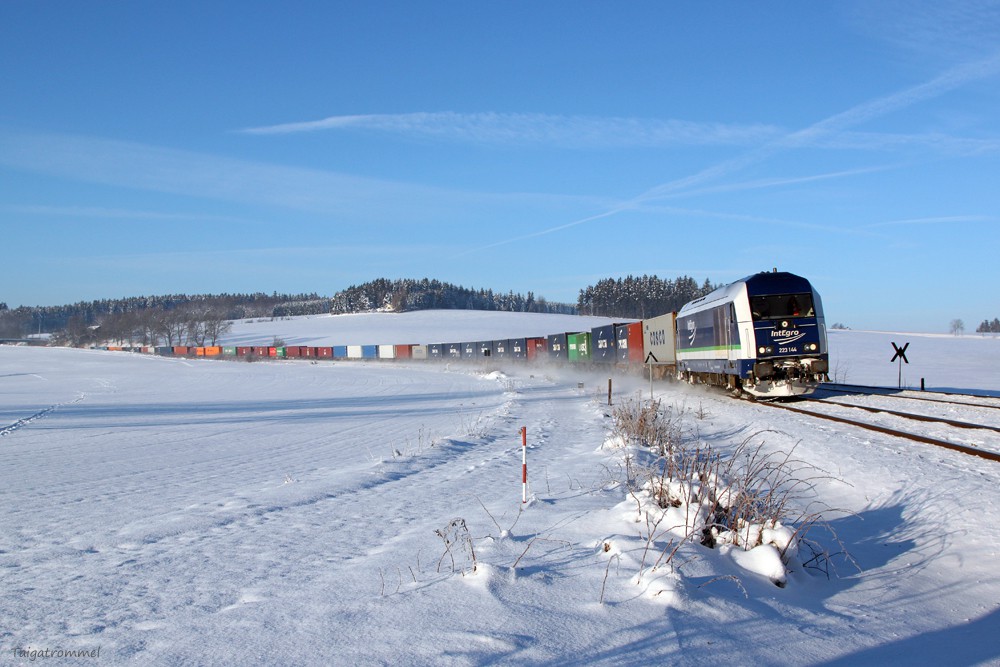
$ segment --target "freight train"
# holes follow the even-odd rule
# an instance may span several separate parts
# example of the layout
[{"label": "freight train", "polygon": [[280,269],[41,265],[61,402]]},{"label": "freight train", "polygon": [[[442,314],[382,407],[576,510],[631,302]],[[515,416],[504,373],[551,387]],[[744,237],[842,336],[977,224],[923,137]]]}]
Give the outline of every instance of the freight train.
[{"label": "freight train", "polygon": [[829,366],[825,323],[819,295],[805,278],[776,270],[745,277],[684,305],[679,311],[635,322],[614,323],[581,332],[562,332],[544,336],[485,341],[428,344],[358,345],[321,347],[299,346],[106,348],[132,350],[167,355],[215,357],[343,359],[398,359],[475,361],[546,362],[641,369],[650,376],[725,387],[736,393],[747,393],[764,399],[809,394],[818,382],[826,380]]}]

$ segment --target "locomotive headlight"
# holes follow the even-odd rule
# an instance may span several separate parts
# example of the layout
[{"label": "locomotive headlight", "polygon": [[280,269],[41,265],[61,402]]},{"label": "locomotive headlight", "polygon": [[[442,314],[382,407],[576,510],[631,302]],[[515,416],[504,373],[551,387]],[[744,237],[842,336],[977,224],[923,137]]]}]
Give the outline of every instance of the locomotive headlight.
[{"label": "locomotive headlight", "polygon": [[760,346],[758,349],[758,353],[761,355],[768,355],[773,353],[773,348],[770,346]]},{"label": "locomotive headlight", "polygon": [[808,351],[813,352],[817,351],[818,347],[816,343],[810,343],[805,346],[805,349]]}]

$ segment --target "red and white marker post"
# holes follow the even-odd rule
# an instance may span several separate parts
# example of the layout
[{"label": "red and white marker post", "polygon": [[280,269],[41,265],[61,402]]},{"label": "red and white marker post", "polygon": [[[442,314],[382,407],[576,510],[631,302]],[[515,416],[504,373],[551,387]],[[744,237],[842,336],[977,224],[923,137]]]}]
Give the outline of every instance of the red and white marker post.
[{"label": "red and white marker post", "polygon": [[522,504],[527,503],[527,475],[526,452],[526,427],[522,426],[521,430],[522,442]]}]

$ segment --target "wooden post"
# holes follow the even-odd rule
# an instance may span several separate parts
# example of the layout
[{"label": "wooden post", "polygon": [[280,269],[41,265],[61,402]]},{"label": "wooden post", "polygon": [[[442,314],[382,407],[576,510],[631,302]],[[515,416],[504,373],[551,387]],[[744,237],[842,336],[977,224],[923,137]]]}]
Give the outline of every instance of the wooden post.
[{"label": "wooden post", "polygon": [[521,430],[522,442],[522,504],[527,503],[527,477],[526,454],[526,427],[522,426]]}]

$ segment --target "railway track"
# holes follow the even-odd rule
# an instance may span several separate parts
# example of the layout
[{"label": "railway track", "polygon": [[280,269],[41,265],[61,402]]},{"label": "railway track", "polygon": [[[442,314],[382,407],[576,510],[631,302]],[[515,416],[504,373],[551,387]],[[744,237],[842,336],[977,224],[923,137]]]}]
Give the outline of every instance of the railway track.
[{"label": "railway track", "polygon": [[[993,461],[1000,462],[1000,451],[992,451],[930,436],[891,428],[868,421],[861,421],[808,409],[800,406],[812,403],[825,403],[821,400],[809,399],[796,404],[767,402],[758,403],[770,408],[784,410],[810,416],[816,418],[854,426],[860,428],[909,440],[944,448]],[[885,414],[900,418],[943,425],[951,428],[984,430],[1000,433],[1000,427],[963,422],[944,418],[885,410],[881,408],[832,402],[825,405],[834,405],[839,408],[856,409],[867,412]]]},{"label": "railway track", "polygon": [[817,386],[816,392],[833,394],[875,396],[955,405],[991,409],[1000,409],[1000,397],[977,394],[910,390],[868,386],[828,383]]}]

